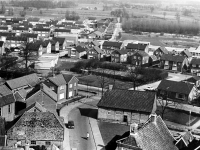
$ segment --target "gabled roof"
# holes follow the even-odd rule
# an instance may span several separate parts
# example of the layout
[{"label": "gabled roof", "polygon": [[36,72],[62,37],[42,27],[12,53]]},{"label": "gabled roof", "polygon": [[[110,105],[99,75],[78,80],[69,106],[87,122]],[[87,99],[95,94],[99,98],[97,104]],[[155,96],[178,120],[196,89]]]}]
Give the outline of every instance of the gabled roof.
[{"label": "gabled roof", "polygon": [[58,41],[60,43],[58,44],[63,44],[65,40],[65,38],[53,37],[54,42],[55,41]]},{"label": "gabled roof", "polygon": [[192,57],[192,55],[189,51],[188,49],[185,49],[180,53],[184,54],[188,57]]},{"label": "gabled roof", "polygon": [[47,79],[53,83],[58,86],[65,85],[66,85],[66,82],[62,74],[59,74],[59,75],[52,77],[50,77]]},{"label": "gabled roof", "polygon": [[33,28],[33,31],[43,31],[50,32],[50,28]]},{"label": "gabled roof", "polygon": [[95,46],[100,46],[100,43],[97,41],[95,40],[90,42]]},{"label": "gabled roof", "polygon": [[54,32],[67,32],[67,33],[71,32],[71,29],[55,29]]},{"label": "gabled roof", "polygon": [[168,54],[169,53],[165,47],[160,47],[156,50],[159,50],[163,52],[164,54]]},{"label": "gabled roof", "polygon": [[63,141],[64,139],[64,129],[63,125],[59,119],[54,113],[48,112],[25,112],[19,119],[7,132],[8,139],[19,140],[25,140],[25,139],[37,141],[37,140],[44,141]]},{"label": "gabled roof", "polygon": [[35,73],[21,77],[13,79],[6,81],[6,83],[9,87],[11,90],[19,88],[24,86],[29,85],[33,87],[40,82],[40,80],[37,75],[38,74]]},{"label": "gabled roof", "polygon": [[189,94],[193,88],[194,86],[195,85],[188,82],[184,82],[182,81],[180,82],[168,80],[162,80],[158,86],[157,89],[159,90],[163,90],[173,92],[185,94]]},{"label": "gabled roof", "polygon": [[80,46],[77,46],[73,48],[76,49],[77,52],[80,53],[86,51],[85,48],[84,48]]},{"label": "gabled roof", "polygon": [[12,36],[14,37],[9,36],[5,39],[7,40],[18,41],[22,41],[26,42],[27,41],[27,37],[17,36]]},{"label": "gabled roof", "polygon": [[7,37],[11,36],[15,36],[16,33],[6,32],[0,32],[0,36],[6,36]]},{"label": "gabled roof", "polygon": [[198,76],[193,76],[191,77],[186,79],[185,81],[186,81],[196,84],[197,81],[200,81],[200,77]]},{"label": "gabled roof", "polygon": [[[160,116],[155,116],[155,118],[151,117],[149,119],[142,127],[140,127],[134,131],[134,133],[130,132],[132,133],[125,139],[127,140],[118,140],[117,143],[119,143],[125,146],[131,146],[131,148],[135,147],[141,150],[178,150],[174,143],[174,140],[170,132],[164,122],[161,118]],[[124,141],[128,141],[126,142],[124,144]]]},{"label": "gabled roof", "polygon": [[98,48],[100,47],[94,46],[93,48],[97,53],[102,54],[103,53],[102,49]]},{"label": "gabled roof", "polygon": [[160,59],[163,60],[168,61],[179,62],[183,62],[185,58],[185,56],[175,55],[167,54],[163,54],[165,55],[162,55]]},{"label": "gabled roof", "polygon": [[132,111],[136,111],[148,113],[151,113],[152,111],[155,99],[155,94],[154,92],[140,91],[126,90],[114,89],[110,91],[108,91],[106,92],[99,102],[97,106],[99,107],[103,107],[113,109],[119,109]]},{"label": "gabled roof", "polygon": [[0,107],[2,107],[10,104],[15,102],[15,99],[13,94],[11,90],[5,85],[0,85]]},{"label": "gabled roof", "polygon": [[29,43],[28,47],[27,48],[33,51],[38,51],[39,49],[42,45],[42,43],[38,42],[32,42],[34,43]]},{"label": "gabled roof", "polygon": [[132,56],[133,56],[137,54],[138,54],[143,57],[150,56],[144,51],[138,50],[140,51],[136,51]]},{"label": "gabled roof", "polygon": [[13,30],[27,30],[28,32],[28,28],[24,27],[13,27]]},{"label": "gabled roof", "polygon": [[193,65],[200,65],[200,59],[196,58],[192,58],[191,63]]},{"label": "gabled roof", "polygon": [[8,30],[8,27],[6,26],[0,26],[0,30]]},{"label": "gabled roof", "polygon": [[127,52],[124,48],[124,50],[115,50],[111,53],[117,53],[121,55],[126,54],[127,54]]},{"label": "gabled roof", "polygon": [[25,37],[32,38],[37,38],[38,36],[38,34],[30,33],[23,33],[20,35]]},{"label": "gabled roof", "polygon": [[69,83],[71,79],[75,77],[77,80],[78,80],[74,75],[70,74],[62,74],[67,84],[68,83]]},{"label": "gabled roof", "polygon": [[147,44],[142,44],[140,43],[136,44],[132,43],[128,43],[127,47],[125,48],[130,49],[135,49],[139,50],[144,51],[147,46]]},{"label": "gabled roof", "polygon": [[116,42],[108,41],[104,41],[103,46],[108,46],[120,48],[122,44],[122,42]]}]

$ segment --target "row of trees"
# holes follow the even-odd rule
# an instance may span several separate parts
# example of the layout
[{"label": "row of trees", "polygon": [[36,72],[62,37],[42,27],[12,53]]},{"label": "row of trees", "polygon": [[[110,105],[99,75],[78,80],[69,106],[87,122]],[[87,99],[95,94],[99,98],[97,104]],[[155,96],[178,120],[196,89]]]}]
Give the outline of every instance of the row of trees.
[{"label": "row of trees", "polygon": [[69,11],[67,10],[65,14],[65,18],[68,20],[71,20],[76,21],[80,19],[80,18],[79,14],[74,11]]},{"label": "row of trees", "polygon": [[197,22],[191,23],[193,22],[181,22],[180,24],[180,16],[177,13],[177,20],[179,20],[179,21],[172,21],[153,19],[155,20],[149,19],[132,18],[128,20],[123,18],[122,25],[123,30],[128,31],[132,31],[149,32],[160,32],[171,33],[184,34],[188,34],[197,35],[199,32],[199,23]]},{"label": "row of trees", "polygon": [[43,8],[60,8],[58,7],[64,8],[68,8],[78,6],[72,1],[62,1],[56,2],[43,0],[37,1],[32,1],[26,0],[28,1],[11,1],[11,3],[13,6],[20,7],[28,8],[30,7],[34,7],[38,9]]},{"label": "row of trees", "polygon": [[110,15],[111,13],[111,16],[120,17],[124,18],[129,19],[129,16],[130,18],[128,11],[127,13],[126,9],[122,8],[124,9],[118,9],[111,11]]}]

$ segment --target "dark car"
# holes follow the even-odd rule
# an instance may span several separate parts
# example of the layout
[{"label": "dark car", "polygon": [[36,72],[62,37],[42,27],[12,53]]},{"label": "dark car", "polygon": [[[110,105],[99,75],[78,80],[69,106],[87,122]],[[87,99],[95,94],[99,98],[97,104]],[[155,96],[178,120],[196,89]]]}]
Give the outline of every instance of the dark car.
[{"label": "dark car", "polygon": [[68,128],[73,129],[74,129],[74,121],[68,121]]}]

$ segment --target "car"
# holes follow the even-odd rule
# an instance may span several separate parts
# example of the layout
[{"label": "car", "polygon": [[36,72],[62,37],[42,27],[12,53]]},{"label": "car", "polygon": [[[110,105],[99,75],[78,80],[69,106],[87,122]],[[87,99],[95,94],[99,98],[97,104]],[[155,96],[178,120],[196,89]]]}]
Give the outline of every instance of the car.
[{"label": "car", "polygon": [[150,91],[155,91],[156,89],[150,86],[147,87],[143,90]]},{"label": "car", "polygon": [[70,120],[69,122],[68,120],[68,125],[67,125],[69,129],[74,129],[74,121]]}]

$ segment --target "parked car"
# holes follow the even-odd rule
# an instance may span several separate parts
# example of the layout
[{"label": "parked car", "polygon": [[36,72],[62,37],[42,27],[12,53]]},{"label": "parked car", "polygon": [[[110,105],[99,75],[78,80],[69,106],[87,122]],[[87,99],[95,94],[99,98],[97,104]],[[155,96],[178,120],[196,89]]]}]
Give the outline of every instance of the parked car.
[{"label": "parked car", "polygon": [[143,90],[150,91],[155,91],[156,89],[150,86],[147,87]]},{"label": "parked car", "polygon": [[72,120],[68,121],[68,128],[70,129],[74,129],[74,121],[70,121]]}]

